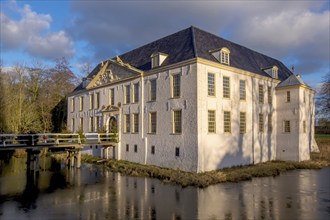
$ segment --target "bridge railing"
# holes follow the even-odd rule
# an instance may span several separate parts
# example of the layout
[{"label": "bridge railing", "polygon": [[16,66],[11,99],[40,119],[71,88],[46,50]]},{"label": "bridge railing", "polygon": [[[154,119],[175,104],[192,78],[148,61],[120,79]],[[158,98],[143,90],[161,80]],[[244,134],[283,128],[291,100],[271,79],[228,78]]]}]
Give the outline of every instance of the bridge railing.
[{"label": "bridge railing", "polygon": [[0,147],[18,147],[41,146],[56,146],[71,145],[92,144],[101,144],[114,143],[118,143],[118,135],[114,133],[85,133],[81,138],[79,134],[72,134],[50,133],[42,133],[38,134],[0,134]]}]

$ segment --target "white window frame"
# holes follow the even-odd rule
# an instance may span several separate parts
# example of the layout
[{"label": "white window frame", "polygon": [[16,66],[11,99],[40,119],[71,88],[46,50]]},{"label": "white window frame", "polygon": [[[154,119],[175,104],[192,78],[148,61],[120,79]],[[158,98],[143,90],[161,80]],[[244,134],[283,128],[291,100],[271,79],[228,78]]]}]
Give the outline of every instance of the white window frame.
[{"label": "white window frame", "polygon": [[208,110],[208,133],[216,133],[216,111],[214,110]]},{"label": "white window frame", "polygon": [[[181,96],[181,74],[179,73],[175,74],[174,73],[171,77],[172,93],[172,98],[180,98]],[[178,81],[180,82],[177,83],[176,77],[178,77]]]},{"label": "white window frame", "polygon": [[231,133],[231,111],[224,111],[223,123],[224,127],[224,133]]},{"label": "white window frame", "polygon": [[216,95],[216,88],[215,90],[216,86],[215,75],[214,73],[208,73],[208,96],[210,96],[215,97]]},{"label": "white window frame", "polygon": [[84,98],[85,97],[81,96],[79,98],[79,111],[83,111],[84,105]]},{"label": "white window frame", "polygon": [[139,87],[139,82],[135,83],[133,85],[133,103],[138,103],[139,101],[139,92],[140,94],[139,89],[140,85]]},{"label": "white window frame", "polygon": [[139,113],[134,113],[132,114],[133,118],[133,126],[132,133],[139,133]]},{"label": "white window frame", "polygon": [[258,93],[259,103],[262,104],[264,103],[264,86],[261,84],[259,84],[258,89]]},{"label": "white window frame", "polygon": [[239,91],[240,97],[240,101],[245,101],[246,99],[246,81],[244,80],[239,80],[239,85],[240,93]]},{"label": "white window frame", "polygon": [[240,112],[240,129],[239,127],[240,131],[240,134],[245,134],[246,132],[246,112]]},{"label": "white window frame", "polygon": [[153,79],[149,80],[149,101],[156,101],[157,97],[157,79]]},{"label": "white window frame", "polygon": [[263,113],[259,113],[258,118],[258,131],[259,133],[263,133],[264,131],[264,114]]},{"label": "white window frame", "polygon": [[89,110],[95,109],[94,108],[94,93],[90,93],[92,94],[89,94]]},{"label": "white window frame", "polygon": [[[152,134],[156,134],[157,130],[157,112],[149,112],[149,133]],[[153,117],[154,115],[154,119]]]},{"label": "white window frame", "polygon": [[125,114],[124,117],[124,133],[130,133],[130,114]]},{"label": "white window frame", "polygon": [[[223,98],[228,99],[232,98],[231,97],[231,91],[230,93],[231,88],[229,87],[231,87],[230,82],[230,77],[227,76],[223,76]],[[228,80],[228,85],[227,82],[227,78]]]},{"label": "white window frame", "polygon": [[124,95],[125,102],[123,103],[127,104],[130,104],[131,100],[130,101],[131,97],[131,90],[130,92],[131,88],[131,85],[129,84],[127,85],[125,85],[124,89],[125,93],[124,91],[125,97]]},{"label": "white window frame", "polygon": [[291,133],[291,125],[290,120],[284,120],[283,123],[283,132],[286,133]]},{"label": "white window frame", "polygon": [[182,132],[182,109],[177,109],[172,111],[172,120],[173,130],[173,134],[181,134]]},{"label": "white window frame", "polygon": [[114,92],[115,92],[114,88],[110,88],[112,89],[109,89],[109,105],[115,106],[114,105]]}]

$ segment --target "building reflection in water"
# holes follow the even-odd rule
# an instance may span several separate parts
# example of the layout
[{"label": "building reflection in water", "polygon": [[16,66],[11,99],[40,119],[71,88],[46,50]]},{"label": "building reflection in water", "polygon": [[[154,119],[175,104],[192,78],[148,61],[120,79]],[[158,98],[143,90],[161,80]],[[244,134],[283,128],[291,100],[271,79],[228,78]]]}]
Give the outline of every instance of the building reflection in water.
[{"label": "building reflection in water", "polygon": [[[318,219],[329,217],[330,213],[328,209],[330,202],[328,198],[329,194],[329,181],[319,177],[318,171],[308,170],[289,172],[275,178],[271,177],[254,179],[250,181],[238,183],[228,183],[215,185],[202,189],[191,187],[184,188],[169,184],[164,184],[158,180],[154,179],[124,176],[117,173],[111,173],[105,168],[84,164],[81,169],[67,169],[61,165],[61,170],[40,172],[40,176],[26,176],[26,182],[25,187],[15,193],[10,189],[11,195],[21,195],[13,199],[3,191],[3,185],[0,185],[0,199],[6,197],[0,201],[0,218],[27,218],[27,212],[30,218],[43,218],[47,217],[55,219],[182,219]],[[13,180],[13,177],[5,178],[0,177],[0,183],[8,187],[7,181]],[[17,201],[16,206],[23,212],[13,212],[12,201]],[[329,179],[329,167],[326,173],[322,175]]]}]

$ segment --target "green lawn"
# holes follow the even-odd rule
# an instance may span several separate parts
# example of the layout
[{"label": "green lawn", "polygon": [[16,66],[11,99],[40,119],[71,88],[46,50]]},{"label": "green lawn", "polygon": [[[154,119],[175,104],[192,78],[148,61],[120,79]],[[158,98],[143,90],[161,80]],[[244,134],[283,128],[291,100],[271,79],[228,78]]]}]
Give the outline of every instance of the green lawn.
[{"label": "green lawn", "polygon": [[315,137],[316,141],[319,140],[329,140],[330,142],[330,134],[315,134]]}]

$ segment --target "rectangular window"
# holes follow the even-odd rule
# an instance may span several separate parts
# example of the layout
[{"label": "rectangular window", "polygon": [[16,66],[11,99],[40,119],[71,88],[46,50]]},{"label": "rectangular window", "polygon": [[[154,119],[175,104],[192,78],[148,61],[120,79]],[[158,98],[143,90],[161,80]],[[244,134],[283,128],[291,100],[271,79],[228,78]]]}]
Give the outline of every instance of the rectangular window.
[{"label": "rectangular window", "polygon": [[216,118],[215,111],[213,110],[209,110],[208,113],[208,132],[211,133],[216,133],[216,120],[215,116]]},{"label": "rectangular window", "polygon": [[246,133],[246,113],[244,112],[240,112],[240,133],[242,134]]},{"label": "rectangular window", "polygon": [[75,118],[72,118],[71,123],[71,132],[74,132],[75,130]]},{"label": "rectangular window", "polygon": [[134,122],[133,127],[133,133],[138,133],[139,131],[139,114],[133,114],[133,124]]},{"label": "rectangular window", "polygon": [[90,94],[89,97],[89,104],[90,108],[89,108],[91,111],[94,107],[94,94]]},{"label": "rectangular window", "polygon": [[80,117],[79,126],[79,130],[83,130],[83,117]]},{"label": "rectangular window", "polygon": [[130,131],[130,114],[126,114],[124,115],[125,117],[124,132],[127,133],[131,132]]},{"label": "rectangular window", "polygon": [[94,119],[95,118],[91,117],[89,119],[89,131],[92,132],[94,131]]},{"label": "rectangular window", "polygon": [[208,73],[208,95],[211,96],[215,96],[215,75],[211,73]]},{"label": "rectangular window", "polygon": [[180,148],[178,147],[176,147],[175,152],[175,156],[178,157],[180,156]]},{"label": "rectangular window", "polygon": [[260,113],[259,116],[259,122],[258,120],[259,124],[259,131],[260,133],[264,132],[264,118],[262,117],[264,117],[262,113]]},{"label": "rectangular window", "polygon": [[149,133],[156,133],[157,127],[157,114],[156,112],[152,112],[150,113],[149,114]]},{"label": "rectangular window", "polygon": [[75,101],[73,97],[71,100],[71,112],[74,112],[75,110]]},{"label": "rectangular window", "polygon": [[129,152],[129,144],[126,144],[126,152]]},{"label": "rectangular window", "polygon": [[306,133],[306,121],[304,119],[303,124],[303,133]]},{"label": "rectangular window", "polygon": [[96,93],[96,109],[99,109],[100,107],[100,93],[98,93],[100,92]]},{"label": "rectangular window", "polygon": [[79,110],[82,111],[83,111],[84,102],[84,98],[85,97],[81,96],[79,98]]},{"label": "rectangular window", "polygon": [[268,116],[268,132],[271,133],[272,131],[273,126],[272,125],[272,113],[269,113]]},{"label": "rectangular window", "polygon": [[260,85],[259,83],[259,91],[258,89],[259,93],[259,103],[264,103],[264,94],[263,85]]},{"label": "rectangular window", "polygon": [[181,91],[181,78],[180,74],[177,74],[172,76],[172,98],[175,98],[180,97]]},{"label": "rectangular window", "polygon": [[303,95],[303,101],[305,104],[306,100],[306,95],[304,90]]},{"label": "rectangular window", "polygon": [[125,88],[125,104],[129,104],[130,102],[130,85],[126,85]]},{"label": "rectangular window", "polygon": [[174,110],[173,113],[173,133],[181,133],[182,131],[182,110]]},{"label": "rectangular window", "polygon": [[151,154],[155,154],[155,146],[153,144],[151,147]]},{"label": "rectangular window", "polygon": [[137,145],[135,143],[134,148],[134,152],[137,153]]},{"label": "rectangular window", "polygon": [[155,101],[156,99],[156,95],[157,85],[156,81],[157,83],[156,79],[152,79],[154,80],[150,80],[149,89],[149,100],[151,101]]},{"label": "rectangular window", "polygon": [[269,86],[267,92],[268,90],[268,103],[271,104],[272,104],[272,90],[271,86]]},{"label": "rectangular window", "polygon": [[96,116],[96,131],[99,131],[101,127],[101,117],[100,116]]},{"label": "rectangular window", "polygon": [[227,133],[231,133],[231,112],[229,111],[224,111],[224,132]]},{"label": "rectangular window", "polygon": [[287,96],[286,101],[289,102],[291,101],[291,98],[290,91],[287,91],[287,95],[286,98]]},{"label": "rectangular window", "polygon": [[284,132],[286,133],[290,133],[291,131],[290,125],[290,121],[284,121]]},{"label": "rectangular window", "polygon": [[245,80],[241,80],[239,81],[240,83],[239,87],[240,89],[240,100],[246,100],[246,91],[245,84]]},{"label": "rectangular window", "polygon": [[135,83],[137,84],[134,84],[133,89],[134,87],[134,94],[133,92],[134,97],[133,98],[133,102],[135,103],[139,102],[139,83]]},{"label": "rectangular window", "polygon": [[114,100],[115,102],[114,97],[114,88],[113,88],[109,90],[109,105],[113,105],[112,106],[114,105]]},{"label": "rectangular window", "polygon": [[223,80],[223,98],[230,98],[230,79],[229,77],[225,77],[224,75]]},{"label": "rectangular window", "polygon": [[151,62],[152,68],[160,66],[159,65],[159,54],[156,54],[151,57]]}]

